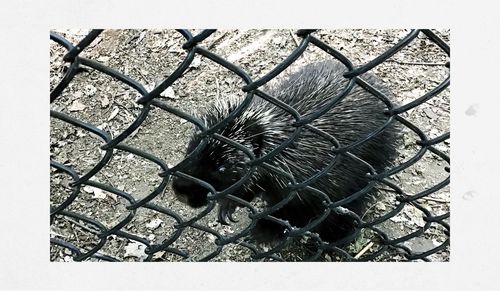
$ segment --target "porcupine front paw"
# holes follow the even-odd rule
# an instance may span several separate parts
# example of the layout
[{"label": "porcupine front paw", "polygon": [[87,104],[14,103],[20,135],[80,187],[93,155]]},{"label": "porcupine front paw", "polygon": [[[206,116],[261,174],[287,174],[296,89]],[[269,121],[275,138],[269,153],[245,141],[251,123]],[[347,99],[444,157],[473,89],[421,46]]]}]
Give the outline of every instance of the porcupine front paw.
[{"label": "porcupine front paw", "polygon": [[[239,222],[233,216],[233,215],[235,211],[238,206],[241,206],[241,204],[232,200],[228,198],[223,198],[218,201],[219,206],[218,219],[219,223],[226,225],[230,224],[226,221],[228,220],[234,223]],[[249,202],[253,200],[255,196],[252,192],[246,191],[248,192],[239,193],[242,195],[237,197],[246,201]]]},{"label": "porcupine front paw", "polygon": [[[285,238],[285,233],[286,227],[280,224],[270,220],[266,219],[259,219],[256,224],[252,229],[250,233],[249,240],[258,243],[267,243],[279,241]],[[229,225],[228,220],[234,223],[239,222],[233,216],[235,211],[239,204],[229,199],[222,199],[219,203],[218,220],[220,224]]]},{"label": "porcupine front paw", "polygon": [[229,199],[223,199],[219,202],[218,221],[218,222],[224,225],[228,225],[230,224],[226,221],[228,220],[234,223],[238,222],[233,216],[234,213],[238,205],[237,203]]}]

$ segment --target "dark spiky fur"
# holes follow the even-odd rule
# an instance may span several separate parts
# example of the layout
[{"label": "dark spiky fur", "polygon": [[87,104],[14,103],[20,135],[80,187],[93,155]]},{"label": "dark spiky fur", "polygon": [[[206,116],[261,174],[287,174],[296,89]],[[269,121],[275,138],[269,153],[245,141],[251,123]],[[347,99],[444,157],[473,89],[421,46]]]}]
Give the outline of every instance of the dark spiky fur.
[{"label": "dark spiky fur", "polygon": [[[345,88],[348,82],[343,76],[347,69],[341,64],[326,61],[307,65],[276,86],[267,90],[269,94],[294,108],[303,116],[315,112]],[[381,127],[389,118],[382,113],[388,106],[356,84],[348,95],[329,111],[311,123],[315,127],[335,137],[343,148],[367,137]],[[264,156],[289,138],[296,128],[291,125],[295,122],[293,115],[256,96],[244,113],[229,123],[220,133],[249,148],[258,157]],[[249,159],[243,152],[210,137],[208,143],[182,172],[208,182],[218,191],[225,189],[239,180],[249,170],[244,165]],[[326,167],[334,157],[331,151],[332,145],[328,140],[303,127],[299,139],[271,159],[268,163],[294,176],[297,182],[304,181]],[[341,159],[329,173],[310,185],[328,195],[332,201],[337,201],[358,191],[367,185],[368,181],[365,175],[370,171],[364,164],[343,154]],[[259,194],[271,207],[289,195],[285,188],[289,182],[285,177],[263,167],[258,167],[249,180],[232,194],[249,201]],[[377,172],[383,171],[395,154],[396,128],[392,123],[383,131],[366,142],[354,148],[350,152],[373,166]],[[310,190],[303,189],[287,204],[271,215],[290,222],[293,226],[302,227],[325,211],[321,197]],[[353,221],[348,216],[331,213],[315,230],[323,240],[333,242],[343,238],[353,232]],[[198,207],[206,204],[208,191],[196,183],[176,177],[173,182],[173,190],[191,206]],[[240,104],[241,99],[230,98],[217,103],[201,116],[209,128],[224,118]],[[253,237],[259,241],[279,240],[285,227],[269,220],[260,220],[253,232]],[[236,204],[226,199],[220,202],[219,219],[224,223],[234,211]],[[367,198],[365,196],[343,206],[359,215],[363,212]],[[387,96],[392,96],[372,74],[365,74],[362,78]],[[195,135],[188,146],[187,153],[191,153],[202,140]]]}]

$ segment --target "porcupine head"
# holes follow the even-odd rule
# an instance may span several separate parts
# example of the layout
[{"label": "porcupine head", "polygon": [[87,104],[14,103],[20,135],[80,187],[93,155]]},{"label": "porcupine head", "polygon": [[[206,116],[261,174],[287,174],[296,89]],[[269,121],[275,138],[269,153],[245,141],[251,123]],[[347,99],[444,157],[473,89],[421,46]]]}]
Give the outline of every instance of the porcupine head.
[{"label": "porcupine head", "polygon": [[[227,124],[215,132],[249,149],[247,153],[210,135],[202,136],[202,132],[197,129],[188,144],[186,152],[187,161],[186,166],[180,169],[181,172],[210,184],[216,191],[222,191],[230,187],[245,177],[245,181],[241,187],[234,188],[231,194],[250,202],[256,193],[257,181],[259,176],[258,171],[247,176],[251,168],[248,163],[251,159],[250,152],[256,157],[262,156],[263,152],[264,140],[269,132],[266,128],[265,123],[269,123],[271,119],[271,113],[251,104],[239,116],[232,118],[228,118],[229,114],[235,111],[242,104],[242,100],[235,97],[217,101],[200,116],[206,127],[210,128],[228,117]],[[178,199],[195,208],[205,206],[208,202],[208,197],[211,190],[200,182],[176,176],[173,180],[172,187]],[[232,215],[238,204],[228,198],[223,198],[219,201],[219,222],[226,224],[226,217],[233,221]]]}]

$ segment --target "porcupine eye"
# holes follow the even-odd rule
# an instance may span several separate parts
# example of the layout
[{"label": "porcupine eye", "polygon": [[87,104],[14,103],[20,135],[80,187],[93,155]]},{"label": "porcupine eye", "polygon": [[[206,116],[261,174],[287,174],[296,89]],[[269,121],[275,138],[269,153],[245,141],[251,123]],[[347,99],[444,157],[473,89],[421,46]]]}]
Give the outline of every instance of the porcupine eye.
[{"label": "porcupine eye", "polygon": [[214,170],[209,182],[213,185],[216,190],[221,191],[231,186],[236,182],[243,177],[245,169],[241,165],[228,162],[218,166]]},{"label": "porcupine eye", "polygon": [[230,165],[225,165],[218,166],[216,169],[213,174],[212,179],[213,186],[218,190],[223,190],[228,187],[231,186],[232,183],[235,179],[235,173],[237,172],[232,169]]}]

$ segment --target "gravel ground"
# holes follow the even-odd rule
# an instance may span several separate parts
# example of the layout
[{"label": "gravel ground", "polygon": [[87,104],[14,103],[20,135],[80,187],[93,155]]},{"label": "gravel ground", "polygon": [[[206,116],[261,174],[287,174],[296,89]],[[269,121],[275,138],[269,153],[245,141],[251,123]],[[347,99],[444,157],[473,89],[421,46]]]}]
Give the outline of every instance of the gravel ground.
[{"label": "gravel ground", "polygon": [[[81,55],[98,61],[139,81],[149,90],[173,72],[186,56],[182,46],[184,38],[174,30],[105,30]],[[136,104],[138,93],[126,85],[102,73],[90,69],[77,75],[60,97],[51,104],[51,109],[63,112],[105,130],[115,137],[130,125],[140,112],[141,106]],[[421,96],[441,83],[450,74],[444,63],[450,60],[441,49],[421,34],[415,41],[382,64],[372,70],[395,94],[397,104],[405,104]],[[245,70],[254,80],[263,75],[285,59],[297,46],[298,40],[291,30],[222,30],[215,33],[205,40],[202,45]],[[197,56],[188,71],[167,90],[162,93],[161,100],[185,112],[195,112],[206,107],[213,99],[240,94],[240,88],[245,84],[235,74],[203,57]],[[185,147],[192,130],[191,123],[154,107],[140,128],[126,139],[125,143],[159,157],[171,167],[183,159]],[[160,168],[152,162],[127,152],[115,150],[113,158],[92,180],[107,184],[129,193],[136,199],[141,199],[161,184]],[[104,152],[100,150],[101,140],[83,130],[51,118],[50,158],[73,168],[79,174],[85,173],[101,159]],[[341,52],[356,65],[363,64],[378,56],[407,34],[410,30],[326,30],[315,33],[324,41]],[[107,227],[112,227],[128,215],[123,198],[97,188],[84,186],[81,193],[67,209],[98,220]],[[416,194],[444,180],[449,174],[443,170],[449,164],[428,151],[418,163],[390,178],[409,195]],[[450,131],[450,93],[448,88],[437,96],[402,115],[432,138]],[[149,209],[140,208],[123,230],[154,243],[160,243],[174,232],[175,219]],[[153,259],[160,261],[199,260],[216,249],[215,235],[189,227],[171,246],[191,254],[189,260],[168,252],[158,252]],[[92,248],[98,240],[92,227],[76,219],[57,217],[51,227],[51,237],[69,241],[85,251]],[[391,238],[397,238],[423,227],[422,211],[408,204],[399,214],[378,226]],[[99,252],[126,261],[141,261],[144,257],[144,245],[113,234]],[[402,244],[418,253],[434,248],[447,239],[440,225],[434,223],[423,234]],[[231,235],[245,228],[249,223],[246,211],[242,209],[236,212],[238,223],[227,226],[221,225],[216,221],[216,208],[199,222],[224,235]],[[70,177],[51,168],[50,205],[59,205],[71,192]],[[420,204],[436,216],[449,212],[450,193],[449,186],[418,200]],[[170,209],[186,219],[196,215],[202,210],[192,209],[176,200],[168,186],[166,190],[151,202]],[[63,48],[50,41],[50,85],[51,91],[64,75]],[[421,148],[415,144],[419,136],[405,128],[396,164],[409,160]],[[212,261],[251,261],[251,251],[240,245],[232,244],[225,247]],[[393,209],[397,204],[394,193],[383,191],[383,198],[372,205],[364,217],[379,217]],[[283,75],[307,63],[328,58],[327,54],[311,45],[306,51]],[[373,236],[367,231],[345,250],[354,256],[370,243]],[[305,250],[298,243],[287,248],[281,255],[286,260],[301,260]],[[51,245],[51,261],[71,261],[71,251]],[[89,30],[59,30],[53,30],[76,44]],[[405,260],[396,250],[388,250],[376,260],[391,261]],[[449,248],[427,257],[433,261],[449,261]],[[435,146],[449,156],[450,145],[448,140]],[[442,38],[449,44],[449,30],[433,30]],[[337,260],[334,256],[325,255],[323,260]],[[366,254],[376,251],[376,244]]]}]

